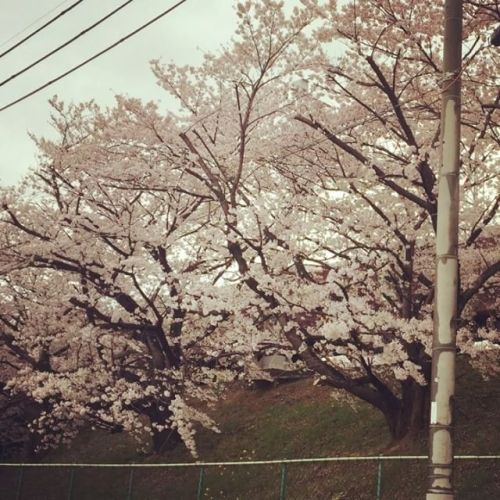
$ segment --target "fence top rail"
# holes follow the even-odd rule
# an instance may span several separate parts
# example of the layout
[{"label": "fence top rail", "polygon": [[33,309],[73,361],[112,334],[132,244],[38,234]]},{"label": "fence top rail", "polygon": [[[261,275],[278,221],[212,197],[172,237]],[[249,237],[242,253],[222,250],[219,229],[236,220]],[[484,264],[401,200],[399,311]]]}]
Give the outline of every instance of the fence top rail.
[{"label": "fence top rail", "polygon": [[[375,456],[345,456],[290,459],[261,460],[251,461],[232,461],[210,462],[168,463],[123,463],[119,464],[115,463],[0,463],[0,467],[31,467],[50,468],[59,467],[66,468],[70,467],[75,468],[163,468],[190,467],[244,466],[253,465],[291,464],[304,463],[331,462],[368,461],[421,460],[428,460],[428,455],[392,455],[388,456],[380,455]],[[455,455],[454,460],[481,460],[500,459],[500,455]]]}]

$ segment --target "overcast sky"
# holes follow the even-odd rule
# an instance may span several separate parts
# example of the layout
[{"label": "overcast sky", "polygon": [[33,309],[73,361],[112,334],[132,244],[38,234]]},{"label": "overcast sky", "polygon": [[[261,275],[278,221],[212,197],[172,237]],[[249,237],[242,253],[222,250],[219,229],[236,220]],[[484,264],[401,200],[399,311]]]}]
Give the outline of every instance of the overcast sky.
[{"label": "overcast sky", "polygon": [[[103,56],[34,96],[0,113],[0,185],[15,184],[36,160],[36,149],[28,136],[28,130],[36,135],[50,136],[48,99],[56,94],[65,101],[78,101],[94,99],[101,105],[112,104],[115,94],[126,94],[148,100],[162,100],[166,94],[157,86],[148,62],[155,57],[181,64],[195,64],[201,60],[203,52],[215,50],[229,41],[236,25],[236,16],[233,8],[237,0],[189,0],[175,11]],[[0,88],[0,107],[25,94],[102,49],[174,4],[177,0],[135,0],[119,13],[54,56]],[[10,76],[76,34],[126,0],[84,0],[81,4],[13,52],[0,59],[0,82]],[[0,0],[0,53],[72,4],[76,0]],[[52,10],[52,12],[20,35],[7,42],[8,39]]]}]

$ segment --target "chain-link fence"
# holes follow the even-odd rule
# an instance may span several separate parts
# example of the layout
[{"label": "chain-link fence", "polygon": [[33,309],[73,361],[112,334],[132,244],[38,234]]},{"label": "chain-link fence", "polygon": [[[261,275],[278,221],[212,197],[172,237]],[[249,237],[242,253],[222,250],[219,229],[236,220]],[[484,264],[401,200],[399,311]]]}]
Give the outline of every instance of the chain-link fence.
[{"label": "chain-link fence", "polygon": [[[400,479],[402,473],[414,486],[411,498],[422,498],[425,491],[425,483],[427,455],[386,456],[335,457],[271,460],[182,463],[132,463],[128,464],[78,463],[0,463],[0,497],[4,500],[100,500],[191,499],[202,500],[226,498],[241,499],[249,496],[229,496],[219,484],[231,485],[232,495],[247,481],[251,481],[260,474],[265,473],[266,491],[256,498],[278,498],[282,500],[321,498],[351,498],[348,493],[339,492],[337,496],[326,489],[326,478],[333,473],[339,477],[343,476],[341,465],[356,462],[364,465],[353,475],[352,467],[343,473],[353,476],[346,479],[356,482],[363,481],[363,497],[380,500],[400,498],[397,491],[390,488],[396,473],[392,467],[403,462],[414,465],[406,471],[398,467],[397,474]],[[455,470],[460,474],[461,465],[476,463],[481,466],[479,470],[492,469],[496,478],[500,477],[500,455],[455,455]],[[315,488],[307,492],[303,484],[295,484],[307,472],[302,469],[308,466],[316,466]],[[155,469],[155,474],[140,478],[145,469]],[[466,467],[470,474],[477,478],[478,472]],[[500,498],[500,488],[496,495],[487,498]],[[408,498],[408,493],[400,493]],[[469,496],[471,498],[486,498]]]}]

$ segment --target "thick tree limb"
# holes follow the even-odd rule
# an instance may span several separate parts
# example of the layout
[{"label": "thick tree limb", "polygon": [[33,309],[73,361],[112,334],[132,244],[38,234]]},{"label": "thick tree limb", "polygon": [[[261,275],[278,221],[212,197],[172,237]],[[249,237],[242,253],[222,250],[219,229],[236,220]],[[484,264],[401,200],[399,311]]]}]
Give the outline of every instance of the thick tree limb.
[{"label": "thick tree limb", "polygon": [[496,274],[500,272],[500,259],[493,264],[486,268],[470,287],[466,290],[460,293],[458,304],[458,315],[460,315],[469,301],[483,286],[488,280]]},{"label": "thick tree limb", "polygon": [[364,165],[370,167],[375,173],[381,182],[400,195],[424,209],[431,216],[433,223],[436,216],[434,205],[428,201],[407,190],[387,177],[384,171],[375,164],[371,164],[363,154],[348,144],[330,131],[323,125],[315,120],[310,119],[300,115],[296,115],[295,119],[305,124],[314,129],[319,131],[333,143]]}]

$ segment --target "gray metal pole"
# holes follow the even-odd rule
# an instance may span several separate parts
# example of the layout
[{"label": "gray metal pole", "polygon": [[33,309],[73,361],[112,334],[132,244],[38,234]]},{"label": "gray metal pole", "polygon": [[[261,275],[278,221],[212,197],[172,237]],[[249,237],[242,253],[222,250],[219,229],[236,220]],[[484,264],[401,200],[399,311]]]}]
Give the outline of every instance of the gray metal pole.
[{"label": "gray metal pole", "polygon": [[376,500],[381,500],[382,498],[382,489],[383,469],[383,463],[381,459],[380,459],[378,464],[377,483]]},{"label": "gray metal pole", "polygon": [[285,500],[286,496],[286,491],[287,471],[287,464],[282,462],[281,467],[281,473],[280,486],[279,499],[281,500]]},{"label": "gray metal pole", "polygon": [[456,323],[458,288],[458,232],[459,190],[461,81],[460,77],[462,54],[462,0],[445,0],[445,19],[441,129],[441,163],[438,186],[438,204],[436,246],[436,268],[431,390],[431,402],[429,444],[429,467],[427,500],[451,500],[455,497],[452,484],[453,460],[452,433],[453,413],[453,401],[455,390]]},{"label": "gray metal pole", "polygon": [[198,484],[197,493],[197,500],[201,500],[203,496],[204,486],[204,468],[205,467],[201,466],[200,471]]},{"label": "gray metal pole", "polygon": [[127,500],[132,500],[133,482],[134,472],[134,468],[132,467],[130,467],[128,483],[127,494]]},{"label": "gray metal pole", "polygon": [[16,493],[16,500],[20,500],[21,498],[22,487],[23,481],[24,470],[22,466],[21,465],[19,472],[17,484]]},{"label": "gray metal pole", "polygon": [[75,469],[76,468],[72,467],[70,473],[68,491],[67,498],[68,500],[72,500],[74,483]]}]

